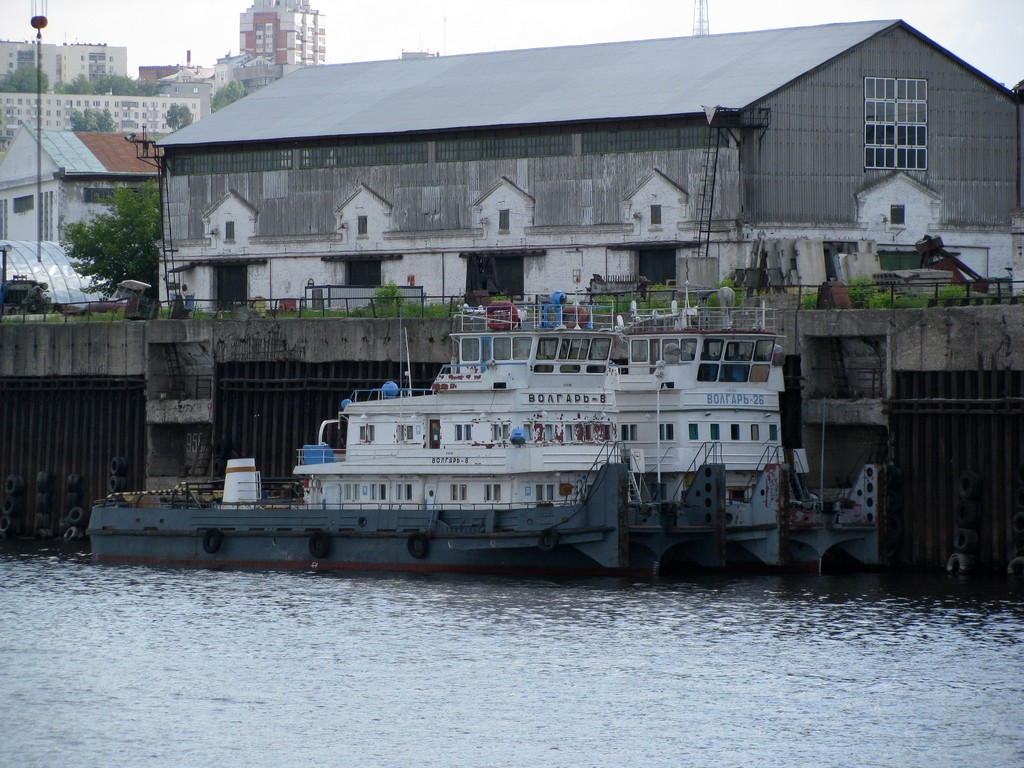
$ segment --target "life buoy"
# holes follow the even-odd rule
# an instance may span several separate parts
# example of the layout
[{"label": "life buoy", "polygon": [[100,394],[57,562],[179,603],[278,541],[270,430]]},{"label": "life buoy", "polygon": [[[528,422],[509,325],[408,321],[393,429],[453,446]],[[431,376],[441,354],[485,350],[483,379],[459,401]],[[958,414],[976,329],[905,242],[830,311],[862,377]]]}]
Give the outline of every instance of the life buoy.
[{"label": "life buoy", "polygon": [[581,306],[572,305],[562,308],[562,317],[563,323],[567,328],[586,327],[589,321],[589,313],[587,309]]},{"label": "life buoy", "polygon": [[486,307],[486,315],[488,328],[493,331],[505,331],[512,330],[520,326],[521,321],[518,309],[512,302],[494,302]]},{"label": "life buoy", "polygon": [[213,554],[219,551],[222,545],[224,536],[219,529],[213,528],[205,531],[202,545],[204,551],[208,554]]},{"label": "life buoy", "polygon": [[331,546],[331,538],[325,531],[317,530],[312,533],[309,539],[309,551],[315,558],[320,559],[326,558],[329,555]]},{"label": "life buoy", "polygon": [[407,550],[412,557],[418,559],[422,559],[426,557],[429,552],[429,541],[426,535],[420,532],[412,534],[407,541]]},{"label": "life buoy", "polygon": [[558,546],[559,540],[559,535],[557,530],[553,529],[546,529],[540,533],[538,540],[538,548],[543,552],[548,552],[552,551]]}]

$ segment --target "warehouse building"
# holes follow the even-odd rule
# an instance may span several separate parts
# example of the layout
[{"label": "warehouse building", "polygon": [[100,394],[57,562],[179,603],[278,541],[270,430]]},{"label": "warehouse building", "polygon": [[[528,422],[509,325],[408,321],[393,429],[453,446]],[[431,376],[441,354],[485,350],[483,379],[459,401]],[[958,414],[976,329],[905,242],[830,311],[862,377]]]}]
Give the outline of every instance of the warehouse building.
[{"label": "warehouse building", "polygon": [[333,296],[338,287],[394,284],[432,296],[497,293],[513,296],[650,284],[712,286],[728,274],[767,285],[807,285],[915,265],[914,242],[934,235],[976,273],[996,278],[1022,271],[1019,97],[901,21],[873,21],[733,34],[309,67],[163,139],[169,219],[164,291],[227,301]]}]

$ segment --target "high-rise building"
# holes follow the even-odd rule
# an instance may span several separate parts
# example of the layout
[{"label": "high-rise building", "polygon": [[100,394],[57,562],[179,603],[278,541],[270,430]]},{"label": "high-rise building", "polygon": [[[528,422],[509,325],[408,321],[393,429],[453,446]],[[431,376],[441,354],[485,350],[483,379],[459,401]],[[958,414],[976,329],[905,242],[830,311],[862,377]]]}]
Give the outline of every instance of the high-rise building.
[{"label": "high-rise building", "polygon": [[253,56],[265,58],[276,64],[290,65],[315,65],[325,63],[325,32],[323,15],[310,7],[308,0],[254,0],[253,5],[240,15],[240,50]]},{"label": "high-rise building", "polygon": [[[64,44],[42,43],[41,50],[42,68],[52,87],[58,83],[70,83],[80,76],[84,76],[91,82],[108,75],[127,76],[127,48],[122,46],[109,46],[105,44]],[[0,41],[0,79],[22,67],[36,67],[36,44],[32,42]]]}]

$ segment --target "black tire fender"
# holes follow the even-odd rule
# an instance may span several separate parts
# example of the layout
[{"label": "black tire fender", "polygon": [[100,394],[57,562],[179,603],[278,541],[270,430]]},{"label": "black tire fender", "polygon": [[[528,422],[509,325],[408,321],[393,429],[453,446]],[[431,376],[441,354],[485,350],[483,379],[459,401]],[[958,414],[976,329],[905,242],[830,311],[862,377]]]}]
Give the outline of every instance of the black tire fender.
[{"label": "black tire fender", "polygon": [[964,528],[976,528],[980,521],[980,506],[977,500],[969,498],[960,498],[957,503],[954,516],[957,526]]},{"label": "black tire fender", "polygon": [[208,554],[215,554],[221,549],[224,537],[223,532],[216,528],[212,528],[205,531],[202,544],[204,552]]},{"label": "black tire fender", "polygon": [[961,473],[959,481],[959,493],[961,499],[970,499],[975,500],[980,498],[982,494],[983,484],[983,480],[980,474],[972,470],[968,470]]},{"label": "black tire fender", "polygon": [[947,562],[946,571],[952,575],[968,574],[973,570],[974,564],[974,557],[965,553],[953,553]]},{"label": "black tire fender", "polygon": [[963,553],[972,554],[977,551],[979,540],[978,533],[972,529],[968,528],[958,528],[955,535],[954,542],[954,550],[958,553]]},{"label": "black tire fender", "polygon": [[331,547],[331,539],[327,532],[320,530],[316,530],[310,535],[308,545],[310,554],[317,559],[322,559],[328,557]]},{"label": "black tire fender", "polygon": [[84,528],[87,526],[89,519],[89,515],[83,507],[77,506],[71,508],[67,514],[67,520],[70,525]]},{"label": "black tire fender", "polygon": [[411,535],[407,540],[407,549],[410,555],[416,559],[422,559],[426,557],[429,552],[429,540],[425,533],[419,532]]},{"label": "black tire fender", "polygon": [[557,530],[548,528],[541,532],[538,538],[538,548],[544,552],[549,552],[554,550],[559,544],[559,534]]}]

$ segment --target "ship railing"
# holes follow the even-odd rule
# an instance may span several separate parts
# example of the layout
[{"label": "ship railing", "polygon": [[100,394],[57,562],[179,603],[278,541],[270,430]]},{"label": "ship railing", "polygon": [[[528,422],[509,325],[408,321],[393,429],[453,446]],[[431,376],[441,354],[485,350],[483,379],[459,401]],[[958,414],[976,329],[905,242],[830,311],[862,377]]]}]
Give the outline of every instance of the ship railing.
[{"label": "ship railing", "polygon": [[761,475],[767,467],[781,464],[782,460],[782,449],[780,445],[771,444],[766,446],[758,460],[756,468],[750,472],[747,483],[744,489],[744,498],[748,500],[750,499]]},{"label": "ship railing", "polygon": [[676,307],[669,309],[654,309],[642,312],[632,312],[624,330],[628,333],[672,332],[681,331],[737,331],[775,333],[776,327],[776,310],[767,308],[744,308],[722,309],[701,306],[684,308]]},{"label": "ship railing", "polygon": [[453,317],[453,331],[458,332],[510,332],[567,330],[590,330],[613,331],[616,326],[615,307],[605,304],[577,303],[573,301],[564,302],[541,302],[530,304],[517,304],[510,302],[493,302],[487,305],[476,307],[462,306]]},{"label": "ship railing", "polygon": [[689,472],[695,472],[701,466],[708,464],[720,464],[724,463],[724,453],[723,444],[719,441],[706,441],[699,446],[687,470]]},{"label": "ship railing", "polygon": [[362,402],[386,400],[401,398],[417,397],[432,394],[432,391],[428,388],[403,387],[396,385],[392,388],[384,386],[371,389],[360,389],[352,391],[348,399],[354,402]]}]

